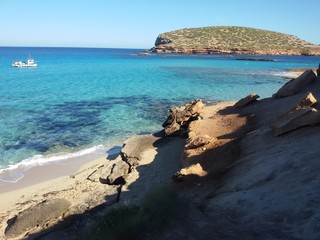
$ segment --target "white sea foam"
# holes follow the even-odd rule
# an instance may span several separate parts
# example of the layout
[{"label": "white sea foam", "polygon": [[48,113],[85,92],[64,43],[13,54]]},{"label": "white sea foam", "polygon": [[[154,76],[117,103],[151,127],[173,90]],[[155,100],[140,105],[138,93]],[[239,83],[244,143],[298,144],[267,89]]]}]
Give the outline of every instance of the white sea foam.
[{"label": "white sea foam", "polygon": [[36,155],[32,157],[26,159],[16,164],[10,165],[9,167],[2,169],[0,169],[0,181],[10,183],[15,183],[24,177],[24,172],[28,170],[33,167],[46,165],[54,162],[58,162],[64,160],[76,157],[84,156],[84,155],[96,153],[101,155],[101,150],[103,150],[105,154],[107,148],[102,145],[98,145],[90,148],[81,150],[77,152],[64,154],[54,155],[50,155],[46,156],[42,155]]}]

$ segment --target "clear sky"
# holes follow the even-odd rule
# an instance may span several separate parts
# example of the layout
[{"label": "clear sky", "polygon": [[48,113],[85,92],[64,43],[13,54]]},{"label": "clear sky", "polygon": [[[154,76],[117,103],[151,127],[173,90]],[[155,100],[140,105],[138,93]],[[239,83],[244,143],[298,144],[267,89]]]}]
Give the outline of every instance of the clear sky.
[{"label": "clear sky", "polygon": [[154,44],[156,38],[160,33],[185,28],[211,26],[243,26],[269,30],[291,34],[313,43],[320,44],[320,22],[319,18],[320,0],[155,0],[27,0],[0,0],[0,46],[48,46],[126,48],[151,48]]}]

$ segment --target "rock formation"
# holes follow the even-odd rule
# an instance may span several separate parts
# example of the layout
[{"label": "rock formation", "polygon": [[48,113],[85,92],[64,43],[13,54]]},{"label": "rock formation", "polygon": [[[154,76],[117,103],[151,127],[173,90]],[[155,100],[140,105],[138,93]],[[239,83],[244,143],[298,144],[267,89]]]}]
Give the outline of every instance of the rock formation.
[{"label": "rock formation", "polygon": [[316,109],[310,106],[314,105],[317,101],[311,92],[308,92],[302,99],[297,102],[289,111],[282,114],[276,118],[272,120],[270,126],[272,130],[274,135],[277,136],[294,130],[304,126],[314,125],[320,123],[320,112]]},{"label": "rock formation", "polygon": [[186,148],[192,149],[195,148],[203,146],[208,144],[213,141],[217,140],[217,139],[208,135],[202,135],[198,136],[195,134],[191,134],[194,132],[189,132],[189,136],[187,140]]},{"label": "rock formation", "polygon": [[11,238],[15,238],[22,235],[24,233],[35,229],[36,228],[42,228],[49,224],[49,221],[56,219],[63,215],[68,209],[70,207],[71,203],[64,199],[53,199],[55,200],[46,201],[38,204],[19,213],[11,222],[6,229],[6,237]]},{"label": "rock formation", "polygon": [[318,124],[320,121],[320,113],[315,109],[310,107],[306,107],[306,108],[299,109],[283,114],[279,117],[275,119],[271,122],[271,127],[273,131],[273,134],[276,136],[292,131],[301,127],[306,126]]},{"label": "rock formation", "polygon": [[278,98],[283,98],[291,96],[296,94],[300,92],[305,89],[305,87],[309,85],[311,83],[316,79],[316,77],[315,73],[311,70],[307,70],[297,78],[292,80],[287,83],[281,88],[277,91],[277,93],[273,95],[273,97]]},{"label": "rock formation", "polygon": [[199,117],[204,106],[204,105],[201,100],[194,100],[190,102],[179,107],[173,108],[172,107],[169,111],[170,113],[163,125],[166,136],[170,136],[178,134],[182,130],[187,128],[189,123],[190,122],[196,119]]},{"label": "rock formation", "polygon": [[[184,238],[191,236],[196,236],[200,239],[238,239],[240,235],[244,239],[320,239],[319,224],[320,211],[318,207],[320,195],[318,188],[320,178],[318,173],[319,165],[319,127],[320,116],[316,99],[320,97],[320,82],[313,80],[307,88],[311,93],[302,88],[300,92],[289,97],[276,99],[272,98],[262,100],[257,104],[250,104],[243,108],[228,107],[223,109],[217,109],[209,115],[210,120],[214,121],[217,128],[228,127],[221,119],[237,111],[242,115],[251,117],[249,123],[253,128],[240,132],[241,127],[228,134],[216,134],[218,141],[213,147],[199,152],[190,165],[177,172],[174,178],[188,196],[194,205],[187,221],[175,224],[175,232],[168,230],[162,235],[167,237]],[[214,170],[226,162],[232,146],[239,147],[240,151],[232,155],[232,161],[227,161],[225,166],[218,171]],[[208,132],[207,121],[202,120],[191,123],[198,128],[205,128]],[[230,141],[223,145],[220,141],[228,137],[238,137],[236,141]],[[270,130],[271,121],[274,129]],[[275,136],[269,133],[276,131]],[[186,223],[192,222],[192,226]],[[201,176],[203,172],[207,173]]]},{"label": "rock formation", "polygon": [[240,108],[245,106],[257,100],[260,96],[259,96],[255,93],[253,93],[249,95],[244,98],[241,99],[237,102],[236,102],[234,106],[237,108]]},{"label": "rock formation", "polygon": [[208,173],[205,171],[203,169],[199,163],[195,163],[197,164],[194,164],[185,168],[183,168],[174,174],[172,178],[173,178],[174,181],[182,181],[184,177],[189,176],[194,176],[203,177],[207,175]]}]

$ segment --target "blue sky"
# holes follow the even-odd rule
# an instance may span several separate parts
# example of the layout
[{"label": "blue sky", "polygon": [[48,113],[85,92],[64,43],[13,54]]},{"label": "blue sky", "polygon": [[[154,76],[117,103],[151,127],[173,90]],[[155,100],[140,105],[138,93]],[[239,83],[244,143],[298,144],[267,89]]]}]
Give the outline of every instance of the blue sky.
[{"label": "blue sky", "polygon": [[159,0],[155,1],[149,0],[37,0],[0,0],[0,46],[49,46],[82,47],[139,48],[151,48],[154,44],[157,35],[164,32],[185,28],[211,26],[243,26],[269,30],[291,34],[313,43],[320,44],[319,21],[320,0]]}]

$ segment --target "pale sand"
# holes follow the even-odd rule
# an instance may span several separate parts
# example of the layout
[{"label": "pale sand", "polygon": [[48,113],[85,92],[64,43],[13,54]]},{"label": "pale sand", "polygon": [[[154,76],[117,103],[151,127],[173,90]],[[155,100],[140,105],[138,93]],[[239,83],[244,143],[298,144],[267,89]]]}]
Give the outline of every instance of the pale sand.
[{"label": "pale sand", "polygon": [[[64,198],[70,201],[74,201],[82,190],[89,186],[91,182],[83,181],[84,184],[79,184],[79,179],[83,180],[98,166],[107,161],[105,150],[101,150],[94,153],[84,155],[84,156],[73,157],[69,159],[49,163],[42,166],[35,166],[24,172],[24,177],[15,183],[7,183],[1,182],[0,189],[0,197],[1,201],[0,208],[0,239],[4,239],[4,233],[7,221],[18,213],[27,208],[48,199],[60,198]],[[89,196],[83,194],[84,199],[79,198],[79,202],[86,202],[83,200]]]},{"label": "pale sand", "polygon": [[[22,210],[36,203],[46,200],[45,194],[58,191],[64,191],[73,187],[77,179],[69,176],[77,172],[78,176],[88,173],[94,168],[105,161],[105,157],[100,157],[100,158],[89,162],[81,167],[76,162],[60,164],[52,164],[40,167],[35,167],[26,172],[25,177],[17,183],[13,184],[7,184],[1,187],[2,192],[0,194],[1,203],[0,206],[0,227],[1,231],[0,240],[4,231],[6,221]],[[62,196],[65,194],[59,194]]]},{"label": "pale sand", "polygon": [[[305,71],[311,69],[309,68],[297,68],[293,69],[283,74],[283,77],[291,79],[294,79],[298,77]],[[316,74],[316,68],[312,69],[310,70],[313,70]]]},{"label": "pale sand", "polygon": [[35,166],[23,172],[24,177],[14,183],[8,182],[4,182],[0,181],[0,194],[3,193],[13,191],[43,182],[47,181],[64,176],[68,176],[73,174],[77,172],[82,166],[87,164],[96,159],[106,157],[105,149],[94,153],[86,154],[82,156],[72,157],[64,160],[60,160],[53,162],[42,164],[44,165]]}]

